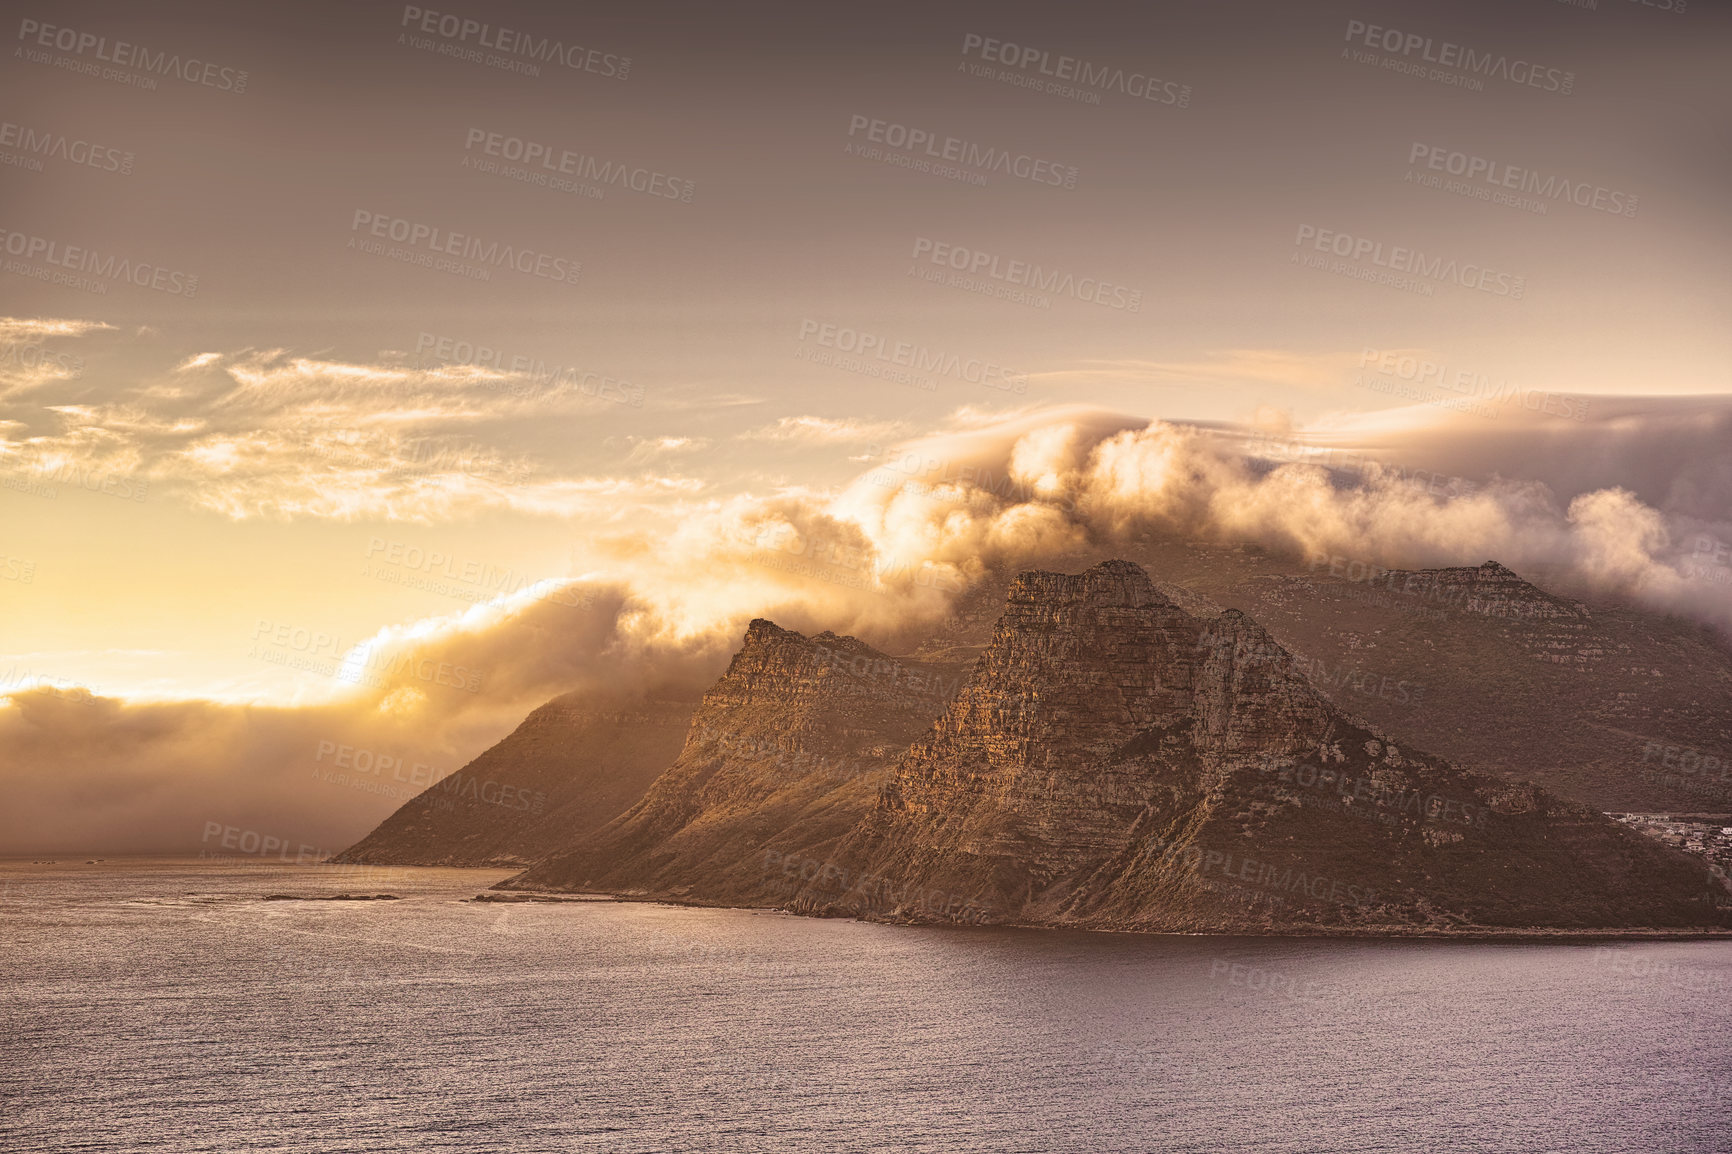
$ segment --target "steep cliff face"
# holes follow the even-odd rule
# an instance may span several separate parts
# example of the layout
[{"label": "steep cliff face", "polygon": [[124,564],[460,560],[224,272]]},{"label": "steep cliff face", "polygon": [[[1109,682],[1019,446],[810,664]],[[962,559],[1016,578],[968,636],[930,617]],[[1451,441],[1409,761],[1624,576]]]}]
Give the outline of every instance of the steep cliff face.
[{"label": "steep cliff face", "polygon": [[628,809],[677,755],[697,702],[653,695],[612,700],[571,695],[556,698],[529,714],[516,730],[463,767],[409,800],[360,842],[338,856],[337,861],[379,864],[479,866],[524,866],[562,848]]},{"label": "steep cliff face", "polygon": [[[1293,656],[1300,673],[1342,709],[1460,766],[1537,784],[1598,810],[1649,812],[1725,812],[1732,807],[1732,650],[1708,628],[1605,601],[1589,605],[1549,592],[1496,563],[1436,570],[1390,570],[1350,557],[1281,558],[1249,548],[1154,538],[1124,548],[1159,581],[1157,587],[1195,616],[1212,617],[1229,604],[1257,619]],[[933,631],[930,647],[954,651],[986,644],[1012,579],[989,581],[957,601],[955,618]],[[1097,553],[1079,553],[1063,563],[1073,573],[1105,559]]]},{"label": "steep cliff face", "polygon": [[1467,773],[1387,739],[1331,705],[1261,627],[1235,610],[1204,620],[1179,609],[1132,563],[1111,560],[1076,576],[1027,573],[1014,582],[991,643],[952,707],[899,764],[871,812],[830,852],[831,874],[806,877],[788,905],[802,912],[1146,930],[1283,930],[1332,928],[1684,926],[1726,923],[1726,910],[1714,908],[1714,883],[1700,864],[1646,842],[1599,815],[1523,785]]},{"label": "steep cliff face", "polygon": [[[930,735],[916,742],[883,793],[880,811],[846,850],[877,867],[902,869],[901,862],[931,862],[944,889],[969,886],[968,877],[997,879],[987,899],[1001,911],[1011,893],[1026,894],[1034,878],[1062,879],[1121,849],[1152,807],[1181,805],[1203,785],[1204,755],[1284,753],[1324,730],[1328,707],[1300,681],[1278,676],[1277,654],[1253,624],[1234,612],[1205,625],[1162,596],[1135,565],[1111,561],[1077,577],[1031,572],[1014,583],[993,639],[968,685]],[[1150,771],[1165,754],[1165,772]]]},{"label": "steep cliff face", "polygon": [[608,826],[508,883],[508,888],[595,888],[750,904],[766,900],[765,852],[818,853],[853,826],[871,805],[891,766],[915,735],[929,728],[962,681],[961,667],[895,660],[852,638],[826,633],[810,639],[761,619],[751,622],[738,655],[695,712],[679,756],[636,805]]}]

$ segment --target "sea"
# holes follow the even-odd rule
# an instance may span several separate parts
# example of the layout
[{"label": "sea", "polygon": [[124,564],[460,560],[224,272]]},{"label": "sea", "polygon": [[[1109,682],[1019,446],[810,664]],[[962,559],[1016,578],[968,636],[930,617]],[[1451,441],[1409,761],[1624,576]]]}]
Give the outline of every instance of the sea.
[{"label": "sea", "polygon": [[[609,900],[521,903],[476,902],[502,871],[84,858],[0,863],[0,1151],[196,1152],[888,1151],[1605,1152],[1732,1152],[1732,942],[1522,944],[1136,935],[899,926]],[[384,893],[396,900],[331,900]]]}]

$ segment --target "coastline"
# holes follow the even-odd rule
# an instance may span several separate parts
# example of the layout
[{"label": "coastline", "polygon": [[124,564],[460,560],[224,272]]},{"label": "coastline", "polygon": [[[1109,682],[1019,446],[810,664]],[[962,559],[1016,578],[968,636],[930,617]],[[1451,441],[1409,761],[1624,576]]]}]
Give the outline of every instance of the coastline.
[{"label": "coastline", "polygon": [[729,909],[823,920],[843,919],[872,924],[955,929],[996,929],[1191,938],[1330,939],[1385,941],[1477,941],[1522,944],[1666,941],[1732,941],[1732,928],[1653,927],[1593,928],[1479,926],[1455,928],[1427,926],[1318,926],[1260,929],[1245,927],[1210,930],[1168,930],[1015,922],[961,924],[938,920],[865,916],[855,913],[805,914],[779,906],[744,906],[664,895],[610,893],[605,891],[498,890],[497,886],[466,901],[491,904],[594,902],[620,902],[709,909]]}]

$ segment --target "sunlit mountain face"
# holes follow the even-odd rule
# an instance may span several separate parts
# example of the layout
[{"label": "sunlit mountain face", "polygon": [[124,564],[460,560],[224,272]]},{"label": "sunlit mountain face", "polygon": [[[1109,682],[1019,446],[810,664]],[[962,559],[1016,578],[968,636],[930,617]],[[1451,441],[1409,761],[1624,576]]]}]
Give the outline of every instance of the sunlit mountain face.
[{"label": "sunlit mountain face", "polygon": [[1728,12],[1718,5],[1414,3],[1088,5],[1040,12],[991,5],[498,7],[27,4],[14,10],[0,89],[0,779],[0,852],[196,850],[229,828],[333,853],[558,695],[697,694],[722,672],[752,618],[911,653],[970,598],[1021,570],[1153,541],[1251,549],[1290,566],[1395,570],[1498,562],[1562,596],[1732,630],[1732,291],[1725,210]]}]

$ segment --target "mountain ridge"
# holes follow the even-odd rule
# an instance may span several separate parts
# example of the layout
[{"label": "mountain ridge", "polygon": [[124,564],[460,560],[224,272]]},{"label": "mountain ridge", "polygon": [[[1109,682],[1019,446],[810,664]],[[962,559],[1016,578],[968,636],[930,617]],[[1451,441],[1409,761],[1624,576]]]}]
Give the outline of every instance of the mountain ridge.
[{"label": "mountain ridge", "polygon": [[[1405,746],[1333,704],[1297,671],[1293,657],[1255,620],[1235,609],[1204,620],[1179,607],[1133,562],[1111,559],[1077,575],[1030,571],[1014,580],[991,640],[956,697],[891,767],[880,764],[874,789],[832,795],[820,821],[794,814],[704,813],[706,856],[667,857],[643,827],[627,859],[610,861],[606,828],[588,851],[555,855],[500,888],[597,888],[726,904],[776,904],[800,913],[1161,931],[1452,930],[1530,927],[1709,926],[1723,924],[1704,867],[1537,787],[1471,773]],[[650,794],[679,795],[681,783],[665,774]],[[1507,577],[1479,570],[1507,591]]]}]

